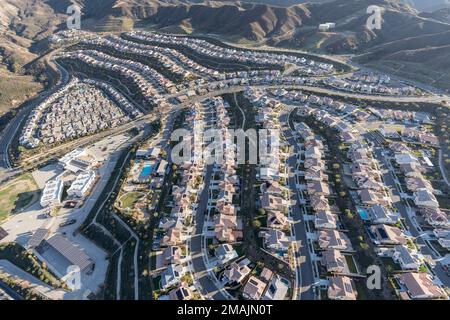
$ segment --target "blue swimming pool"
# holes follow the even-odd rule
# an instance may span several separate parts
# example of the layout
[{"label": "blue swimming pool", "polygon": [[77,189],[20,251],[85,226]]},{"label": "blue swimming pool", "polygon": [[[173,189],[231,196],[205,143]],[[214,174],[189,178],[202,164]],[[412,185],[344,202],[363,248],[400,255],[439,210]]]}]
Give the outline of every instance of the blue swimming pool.
[{"label": "blue swimming pool", "polygon": [[140,174],[139,179],[147,179],[150,175],[152,171],[152,166],[150,165],[144,165],[144,166]]},{"label": "blue swimming pool", "polygon": [[369,216],[366,210],[359,208],[357,209],[359,214],[362,219],[366,221],[370,220]]}]

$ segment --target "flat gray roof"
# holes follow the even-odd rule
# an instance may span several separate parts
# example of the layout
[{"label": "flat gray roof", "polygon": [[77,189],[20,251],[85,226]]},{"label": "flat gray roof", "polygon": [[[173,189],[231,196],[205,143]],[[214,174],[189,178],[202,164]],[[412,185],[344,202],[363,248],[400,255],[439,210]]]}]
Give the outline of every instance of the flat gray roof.
[{"label": "flat gray roof", "polygon": [[91,259],[85,252],[74,245],[64,237],[60,234],[56,234],[46,241],[46,242],[57,251],[61,254],[74,265],[79,266],[82,271],[89,267],[93,263]]}]

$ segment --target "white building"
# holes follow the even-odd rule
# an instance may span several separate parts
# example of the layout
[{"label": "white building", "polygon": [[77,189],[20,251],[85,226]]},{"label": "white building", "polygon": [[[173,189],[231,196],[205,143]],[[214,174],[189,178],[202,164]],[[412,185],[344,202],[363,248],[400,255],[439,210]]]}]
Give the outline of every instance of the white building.
[{"label": "white building", "polygon": [[86,171],[98,162],[92,155],[87,153],[86,150],[79,148],[73,150],[60,159],[59,160],[58,164],[66,170],[70,171],[74,173],[77,173],[81,171]]},{"label": "white building", "polygon": [[48,181],[45,186],[41,197],[40,203],[42,207],[45,207],[60,204],[61,202],[62,195],[64,186],[62,181],[58,176],[56,179]]},{"label": "white building", "polygon": [[217,258],[220,264],[222,265],[238,257],[237,253],[230,244],[221,244],[215,251],[215,255]]},{"label": "white building", "polygon": [[409,153],[396,153],[395,156],[396,162],[399,164],[405,164],[418,163],[418,159]]},{"label": "white building", "polygon": [[335,28],[336,24],[335,23],[327,22],[329,23],[320,24],[319,26],[319,30],[322,31],[327,31],[331,29]]},{"label": "white building", "polygon": [[372,221],[372,223],[377,224],[396,224],[399,220],[399,215],[393,212],[389,209],[385,207],[379,205],[375,205],[368,209],[368,213]]},{"label": "white building", "polygon": [[78,148],[73,150],[61,158],[58,163],[63,167],[65,167],[75,158],[84,154],[84,150],[80,148]]},{"label": "white building", "polygon": [[289,288],[287,280],[286,280],[282,278],[278,275],[277,275],[272,278],[272,280],[270,284],[269,284],[267,289],[262,299],[263,300],[284,300],[288,291]]},{"label": "white building", "polygon": [[68,190],[67,189],[68,196],[82,198],[84,197],[93,185],[95,181],[96,175],[94,171],[86,171],[88,172],[83,172],[79,174]]},{"label": "white building", "polygon": [[393,254],[393,260],[398,263],[399,263],[402,269],[405,270],[418,270],[420,266],[421,263],[419,258],[418,257],[417,253],[410,251],[406,246],[398,245],[400,246],[395,246]]},{"label": "white building", "polygon": [[425,189],[417,190],[414,194],[414,201],[417,206],[422,207],[439,208],[439,204],[435,196],[429,190]]}]

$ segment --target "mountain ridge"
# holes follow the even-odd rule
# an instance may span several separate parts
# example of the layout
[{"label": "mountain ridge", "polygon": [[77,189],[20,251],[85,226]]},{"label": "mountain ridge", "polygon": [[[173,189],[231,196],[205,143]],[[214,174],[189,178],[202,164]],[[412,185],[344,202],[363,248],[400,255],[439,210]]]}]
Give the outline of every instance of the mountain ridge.
[{"label": "mountain ridge", "polygon": [[[442,9],[432,13],[421,13],[401,0],[331,0],[324,3],[304,3],[287,6],[274,6],[264,3],[252,3],[244,1],[142,0],[0,0],[0,58],[2,63],[7,66],[10,72],[19,73],[40,54],[38,44],[55,31],[65,29],[66,11],[68,5],[77,4],[82,8],[82,29],[97,31],[126,31],[134,28],[155,29],[164,32],[203,34],[210,34],[229,41],[240,41],[256,45],[266,44],[274,46],[306,50],[316,53],[337,54],[352,54],[356,61],[367,64],[371,63],[383,67],[383,61],[388,60],[396,64],[408,63],[408,69],[412,64],[435,71],[444,72],[450,71],[450,66],[446,62],[441,70],[426,58],[427,50],[434,60],[444,61],[447,56],[445,50],[450,44],[448,11]],[[370,5],[377,5],[383,8],[382,30],[369,30],[365,27],[368,16],[366,9]],[[327,31],[320,31],[318,25],[326,22],[336,22],[336,27]]]}]

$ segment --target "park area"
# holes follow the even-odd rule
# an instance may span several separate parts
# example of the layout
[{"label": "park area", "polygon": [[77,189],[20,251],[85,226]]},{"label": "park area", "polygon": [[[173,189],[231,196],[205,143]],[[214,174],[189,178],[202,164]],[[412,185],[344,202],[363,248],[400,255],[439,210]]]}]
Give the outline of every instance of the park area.
[{"label": "park area", "polygon": [[39,199],[40,190],[36,183],[31,174],[27,173],[22,175],[19,177],[6,183],[5,185],[0,188],[0,222],[6,219],[11,214],[19,212],[33,203]]},{"label": "park area", "polygon": [[142,198],[145,194],[141,192],[129,192],[120,197],[119,202],[121,208],[126,209],[133,209],[135,204]]}]

